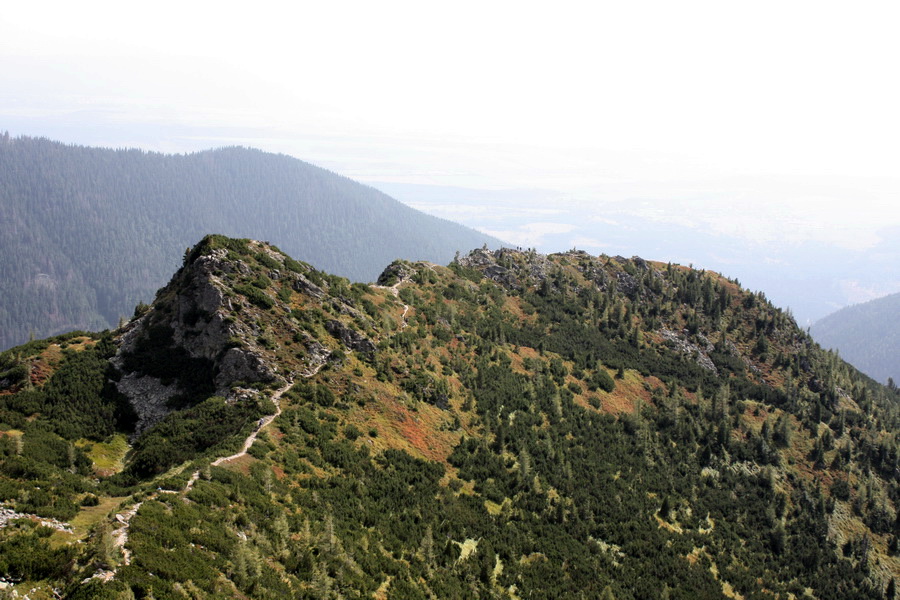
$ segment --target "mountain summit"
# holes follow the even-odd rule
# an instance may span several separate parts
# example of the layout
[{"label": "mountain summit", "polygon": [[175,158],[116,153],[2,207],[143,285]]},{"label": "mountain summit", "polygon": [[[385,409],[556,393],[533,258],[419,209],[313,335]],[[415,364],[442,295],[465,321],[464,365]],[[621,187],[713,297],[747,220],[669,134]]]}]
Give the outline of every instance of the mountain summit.
[{"label": "mountain summit", "polygon": [[12,516],[0,533],[0,574],[13,583],[77,598],[339,598],[783,598],[809,596],[822,599],[891,597],[899,570],[898,392],[879,385],[815,344],[786,313],[717,274],[634,258],[595,256],[576,251],[547,256],[520,250],[475,250],[444,267],[428,262],[393,261],[372,286],[325,274],[263,242],[209,235],[184,254],[182,267],[149,306],[139,306],[133,320],[110,335],[75,333],[14,348],[0,355],[0,490]]}]

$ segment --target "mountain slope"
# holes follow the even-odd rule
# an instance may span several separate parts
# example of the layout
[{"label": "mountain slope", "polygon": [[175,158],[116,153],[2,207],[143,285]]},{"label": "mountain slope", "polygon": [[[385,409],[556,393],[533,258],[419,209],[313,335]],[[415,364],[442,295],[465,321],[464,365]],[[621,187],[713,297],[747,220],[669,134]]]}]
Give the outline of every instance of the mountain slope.
[{"label": "mountain slope", "polygon": [[900,294],[893,294],[872,301],[844,308],[816,322],[811,328],[811,333],[816,340],[825,347],[837,349],[843,358],[871,376],[883,382],[887,382],[889,378],[900,380],[900,304]]},{"label": "mountain slope", "polygon": [[0,204],[4,212],[0,232],[0,349],[27,340],[30,333],[40,337],[74,329],[103,329],[130,315],[135,304],[151,297],[177,265],[183,250],[209,231],[273,241],[295,256],[353,280],[372,281],[387,262],[399,258],[448,262],[456,252],[485,244],[498,245],[497,240],[450,222],[422,214],[373,189],[295,159],[242,148],[228,148],[187,155],[167,155],[131,150],[116,150],[68,146],[43,139],[0,137]]},{"label": "mountain slope", "polygon": [[[73,531],[44,530],[21,518],[0,531],[0,571],[26,589],[55,587],[71,598],[153,597],[158,598],[562,598],[884,598],[900,571],[898,544],[900,398],[817,346],[784,312],[716,274],[622,257],[477,250],[447,266],[396,260],[371,287],[321,273],[264,243],[210,236],[186,253],[183,266],[150,306],[114,335],[69,335],[0,353],[0,493],[13,510],[69,522]],[[114,433],[140,429],[127,455]],[[246,439],[252,442],[247,456],[232,457]]]}]

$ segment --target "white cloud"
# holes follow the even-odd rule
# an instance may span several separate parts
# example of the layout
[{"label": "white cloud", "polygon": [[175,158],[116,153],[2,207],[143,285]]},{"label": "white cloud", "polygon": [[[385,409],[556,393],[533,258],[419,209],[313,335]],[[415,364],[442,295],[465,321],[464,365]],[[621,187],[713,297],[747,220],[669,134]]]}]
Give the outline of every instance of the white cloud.
[{"label": "white cloud", "polygon": [[[713,1],[610,3],[558,3],[550,10],[538,5],[461,1],[449,6],[408,1],[296,3],[257,2],[251,11],[238,5],[160,0],[151,12],[138,5],[87,0],[8,3],[1,15],[5,88],[40,85],[49,92],[61,79],[84,95],[115,91],[118,96],[156,98],[177,108],[222,105],[237,114],[284,126],[325,124],[360,131],[473,140],[472,149],[485,142],[558,150],[567,158],[536,177],[553,177],[566,171],[593,172],[594,179],[622,177],[591,150],[624,157],[638,177],[663,171],[837,173],[867,175],[891,173],[898,162],[900,82],[890,76],[900,45],[894,30],[900,6],[880,1],[853,8],[804,0],[788,4],[764,0],[750,7]],[[18,66],[27,58],[43,61],[28,73]],[[517,157],[511,156],[505,170],[515,170]]]},{"label": "white cloud", "polygon": [[543,244],[546,237],[551,235],[568,233],[576,229],[575,225],[559,223],[543,222],[526,223],[515,230],[501,230],[485,228],[478,228],[483,232],[522,247],[537,247]]},{"label": "white cloud", "polygon": [[795,177],[757,176],[677,183],[667,188],[665,183],[651,182],[629,189],[614,190],[606,195],[635,193],[641,200],[625,200],[604,204],[602,214],[614,221],[616,215],[635,217],[653,222],[670,224],[769,246],[783,247],[809,242],[820,242],[850,250],[866,250],[881,242],[880,231],[888,227],[900,224],[900,205],[895,201],[900,193],[900,179],[821,178],[813,181]]},{"label": "white cloud", "polygon": [[411,207],[433,215],[465,223],[475,222],[496,221],[508,222],[512,219],[543,217],[549,217],[559,215],[566,212],[560,209],[547,209],[523,207],[509,207],[493,204],[446,203],[432,202],[414,202],[406,202]]},{"label": "white cloud", "polygon": [[847,305],[857,304],[867,302],[893,293],[900,292],[900,282],[887,282],[881,285],[866,285],[857,280],[851,280],[848,279],[839,281],[840,289],[844,296]]},{"label": "white cloud", "polygon": [[573,238],[571,242],[572,247],[596,253],[602,252],[605,249],[611,248],[612,245],[593,237],[580,235]]},{"label": "white cloud", "polygon": [[588,216],[588,222],[595,223],[623,229],[628,229],[632,227],[626,225],[619,220],[608,218],[603,216],[593,215]]}]

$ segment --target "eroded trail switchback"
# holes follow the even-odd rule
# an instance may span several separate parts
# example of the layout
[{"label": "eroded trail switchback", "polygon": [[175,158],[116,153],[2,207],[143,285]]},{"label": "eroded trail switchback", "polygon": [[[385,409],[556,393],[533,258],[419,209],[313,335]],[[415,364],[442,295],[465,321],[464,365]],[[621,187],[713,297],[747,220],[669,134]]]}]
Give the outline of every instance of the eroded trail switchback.
[{"label": "eroded trail switchback", "polygon": [[[197,470],[193,473],[182,490],[168,490],[158,489],[144,500],[133,505],[127,510],[115,515],[115,523],[119,525],[112,531],[112,541],[115,549],[120,549],[122,554],[121,565],[130,565],[132,556],[126,545],[128,541],[128,531],[132,519],[137,513],[143,502],[157,498],[161,494],[183,494],[189,492],[199,478],[201,471]],[[210,465],[215,466],[237,459],[246,455],[249,449],[256,440],[260,432],[271,424],[274,419],[282,413],[280,401],[282,396],[293,384],[293,379],[289,378],[286,384],[281,388],[275,391],[271,397],[276,409],[275,413],[261,418],[259,424],[254,430],[244,441],[240,451],[231,455],[215,459]],[[105,580],[114,579],[117,569],[109,571],[99,571],[92,576]],[[306,377],[312,377],[318,372],[318,368]]]}]

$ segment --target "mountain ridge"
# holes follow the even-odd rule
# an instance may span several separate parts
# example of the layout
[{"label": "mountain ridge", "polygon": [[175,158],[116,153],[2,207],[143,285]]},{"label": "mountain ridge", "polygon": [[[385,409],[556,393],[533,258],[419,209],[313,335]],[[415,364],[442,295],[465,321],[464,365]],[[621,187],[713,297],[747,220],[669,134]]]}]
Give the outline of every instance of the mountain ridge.
[{"label": "mountain ridge", "polygon": [[[816,598],[885,598],[898,572],[898,396],[819,347],[784,311],[717,274],[635,258],[592,256],[578,250],[549,256],[512,249],[472,251],[446,266],[394,260],[373,287],[314,270],[262,242],[210,235],[185,253],[182,268],[133,321],[112,335],[71,334],[0,353],[0,491],[15,510],[91,526],[52,534],[52,546],[25,525],[0,530],[0,571],[63,590],[69,598],[157,597],[359,598],[567,597],[784,598],[812,593]],[[93,427],[124,400],[116,384],[135,372],[180,384],[184,377],[211,385],[171,390],[165,416],[142,431],[115,472],[98,475],[110,430]],[[225,358],[234,350],[252,353],[275,376],[237,381]],[[128,565],[110,540],[112,526],[138,505],[128,522]],[[260,420],[281,410],[241,458],[212,465],[238,451]],[[74,385],[72,376],[86,369],[94,374],[91,394]],[[15,547],[46,558],[39,566],[16,561]],[[306,374],[281,396],[277,411],[271,399],[292,374]],[[68,419],[75,397],[89,419]],[[117,436],[138,421],[123,414]],[[105,582],[91,575],[111,569],[116,577]]]}]

